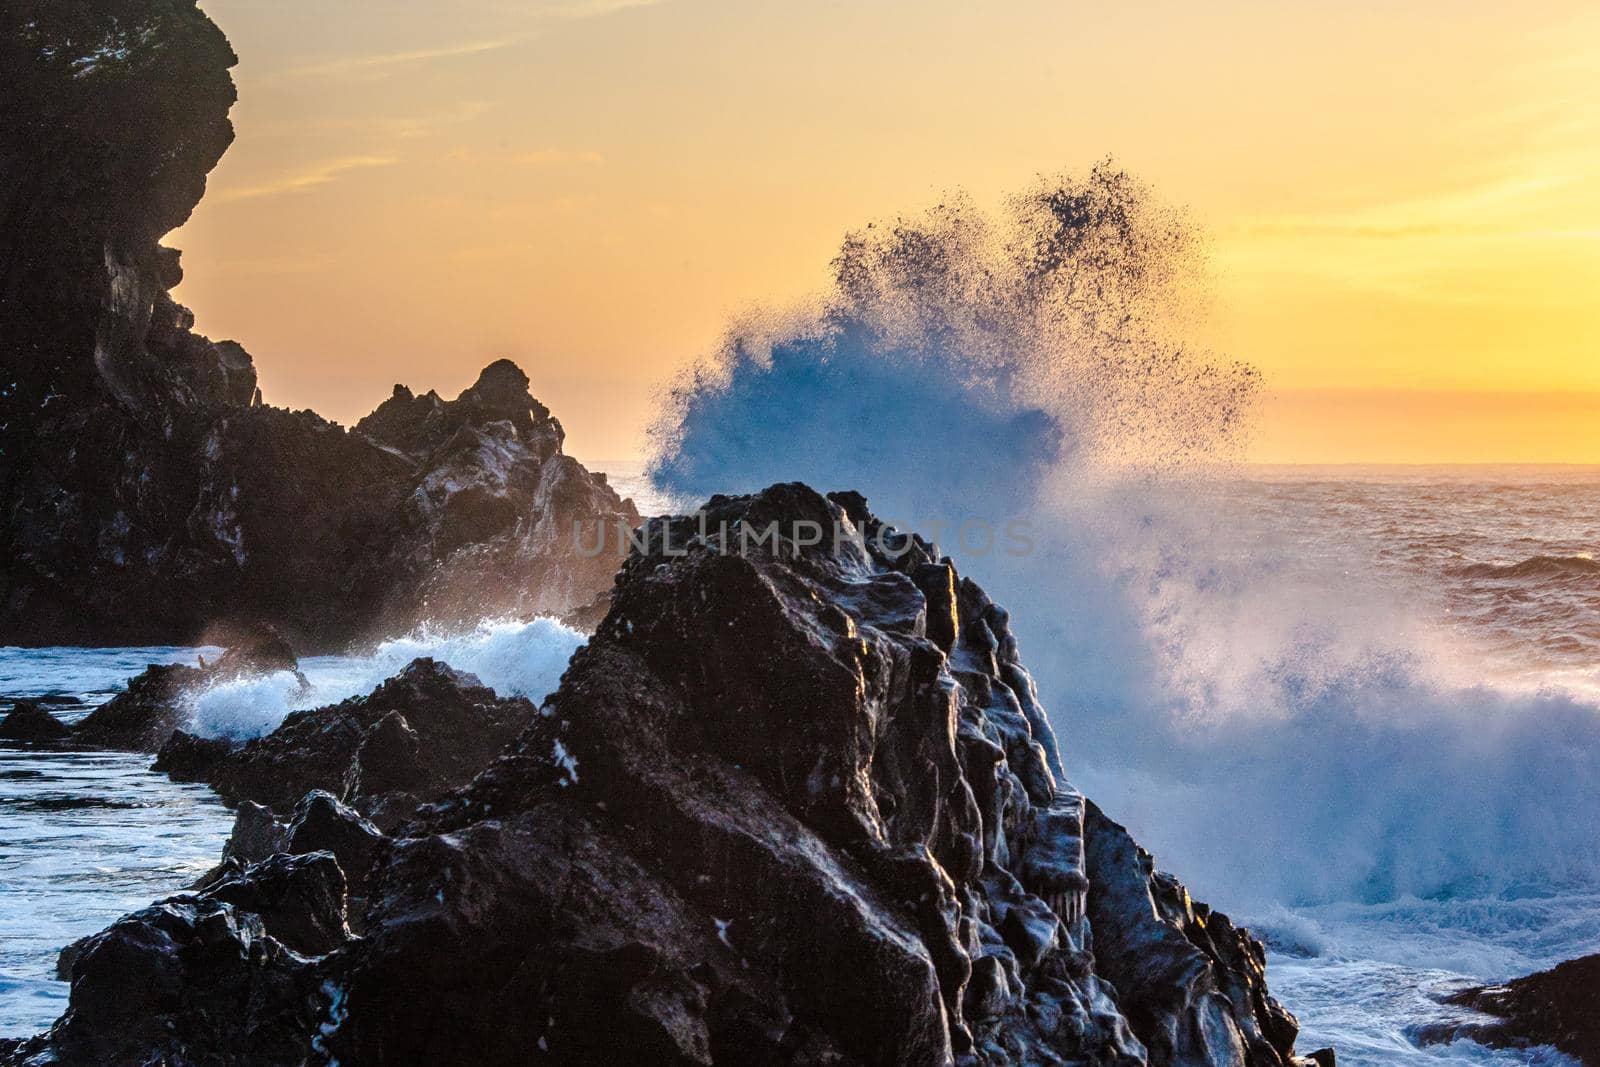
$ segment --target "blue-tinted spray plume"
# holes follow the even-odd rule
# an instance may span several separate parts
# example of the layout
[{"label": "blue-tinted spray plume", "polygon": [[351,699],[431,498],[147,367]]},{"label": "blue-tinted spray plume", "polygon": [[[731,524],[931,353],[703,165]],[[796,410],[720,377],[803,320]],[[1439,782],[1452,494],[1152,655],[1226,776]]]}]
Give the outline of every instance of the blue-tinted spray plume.
[{"label": "blue-tinted spray plume", "polygon": [[1103,164],[1084,178],[1044,182],[989,216],[958,196],[924,214],[850,234],[834,264],[835,283],[811,313],[754,318],[667,397],[656,432],[655,482],[685,499],[794,479],[865,492],[878,512],[916,525],[1026,519],[1033,531],[1028,555],[951,553],[1010,609],[1053,715],[1071,773],[1191,883],[1226,900],[1263,896],[1293,902],[1487,891],[1600,877],[1600,718],[1586,696],[1491,686],[1430,623],[1429,592],[1373,577],[1370,546],[1318,542],[1315,525],[1288,531],[1239,507],[1223,489],[1250,426],[1259,376],[1193,344],[1205,289],[1203,245],[1192,226],[1121,171]]}]

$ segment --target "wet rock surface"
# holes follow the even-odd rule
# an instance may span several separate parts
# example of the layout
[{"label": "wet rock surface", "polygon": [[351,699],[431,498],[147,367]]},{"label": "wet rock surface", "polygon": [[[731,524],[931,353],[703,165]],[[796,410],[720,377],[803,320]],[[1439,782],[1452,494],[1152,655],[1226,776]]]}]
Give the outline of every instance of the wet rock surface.
[{"label": "wet rock surface", "polygon": [[506,360],[495,363],[454,401],[401,388],[353,432],[319,417],[263,404],[250,354],[233,341],[214,342],[193,331],[194,317],[167,294],[182,278],[178,252],[159,243],[199,203],[208,174],[232,141],[233,53],[225,37],[190,0],[16,0],[0,12],[0,277],[0,493],[8,512],[0,531],[0,644],[189,644],[221,624],[271,622],[304,649],[327,649],[401,630],[426,614],[567,612],[608,589],[620,549],[589,556],[574,550],[573,526],[615,524],[635,521],[634,508],[562,451],[561,425],[529,394],[526,376]]},{"label": "wet rock surface", "polygon": [[412,811],[420,801],[431,800],[466,782],[493,759],[538,713],[526,698],[500,698],[475,677],[428,658],[416,660],[369,694],[331,706],[291,713],[272,733],[233,749],[204,770],[203,778],[229,802],[249,800],[283,813],[292,812],[309,791],[319,790],[358,804],[366,812]]},{"label": "wet rock surface", "polygon": [[1095,959],[1098,971],[1122,992],[1118,1003],[1155,1062],[1274,1064],[1292,1047],[1298,1027],[1294,1017],[1270,997],[1265,983],[1265,947],[1223,915],[1192,899],[1176,878],[1154,869],[1153,858],[1092,804],[1088,805],[1088,916],[1095,935]]},{"label": "wet rock surface", "polygon": [[[444,787],[452,747],[479,735],[462,727],[428,736],[429,719],[474,722],[464,709],[487,703],[473,680],[423,660],[368,698],[289,721],[238,768],[240,816],[226,861],[196,893],[122,921],[114,952],[87,945],[74,965],[73,1011],[30,1047],[75,1063],[110,1016],[77,1001],[169,957],[148,944],[198,945],[204,935],[227,949],[217,972],[162,964],[171,1026],[116,1036],[119,1047],[166,1054],[178,1032],[193,1063],[241,1055],[241,1018],[263,1029],[262,1063],[1105,1064],[1306,1065],[1294,1052],[1295,1020],[1268,995],[1261,944],[1198,902],[1073,788],[1002,609],[925,544],[882,528],[853,493],[825,498],[798,484],[712,501],[705,535],[692,519],[654,520],[652,546],[626,561],[607,615],[543,709],[521,708],[512,742],[458,790]],[[381,828],[362,817],[366,781],[383,796],[432,801]],[[328,864],[365,900],[358,920],[329,907]],[[786,532],[818,523],[830,536],[771,539],[740,554],[738,539],[775,522]],[[247,984],[230,969],[236,958],[257,960]],[[235,1020],[199,1027],[225,1004]]]},{"label": "wet rock surface", "polygon": [[1446,1041],[1464,1037],[1492,1047],[1511,1048],[1552,1045],[1585,1065],[1600,1064],[1600,955],[1592,955],[1561,963],[1553,968],[1499,985],[1466,990],[1450,998],[1450,1002],[1483,1013],[1492,1019],[1469,1022],[1424,1036],[1428,1040]]},{"label": "wet rock surface", "polygon": [[344,885],[338,865],[327,853],[308,857],[279,856],[235,874],[204,892],[173,897],[126,917],[64,953],[72,981],[71,1007],[50,1031],[10,1049],[8,1062],[111,1065],[244,1063],[273,1065],[302,1063],[317,1020],[328,1008],[314,961],[291,949],[286,941],[322,951],[344,943]]}]

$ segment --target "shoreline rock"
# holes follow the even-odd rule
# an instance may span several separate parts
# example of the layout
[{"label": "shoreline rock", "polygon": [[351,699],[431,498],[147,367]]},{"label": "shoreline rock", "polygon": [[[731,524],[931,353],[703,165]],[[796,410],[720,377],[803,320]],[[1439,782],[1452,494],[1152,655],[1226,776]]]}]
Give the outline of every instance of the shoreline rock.
[{"label": "shoreline rock", "polygon": [[[1331,1062],[1331,1053],[1295,1054],[1296,1021],[1267,992],[1262,946],[1188,893],[1073,788],[1002,609],[922,541],[883,530],[854,493],[826,498],[796,483],[708,502],[711,529],[840,522],[893,549],[775,543],[744,555],[695,534],[692,519],[659,519],[686,555],[634,551],[618,576],[610,610],[543,708],[521,707],[514,739],[459,789],[439,783],[430,802],[386,826],[363,827],[359,784],[346,807],[333,794],[312,792],[289,820],[243,801],[226,863],[196,891],[129,917],[84,947],[73,966],[73,1007],[54,1030],[23,1045],[8,1062],[51,1053],[71,1065],[85,1048],[192,1062],[249,1054],[256,1064],[598,1063],[1005,1064],[1068,1062],[1304,1067]],[[473,681],[423,660],[371,696],[285,724],[232,779],[283,812],[291,785],[372,782],[392,797],[474,735],[460,728],[427,739],[429,721],[477,721],[422,709],[472,705]],[[314,873],[324,861],[284,856],[302,849],[332,865],[363,898],[356,940],[343,939]],[[151,972],[165,983],[158,1028],[111,1014],[105,992]],[[253,961],[246,981],[228,964],[201,964],[216,954]],[[247,1044],[241,1027],[263,1027],[264,1041]]]},{"label": "shoreline rock", "polygon": [[369,694],[324,707],[291,713],[273,732],[235,747],[201,769],[199,776],[229,804],[249,800],[284,814],[293,810],[309,792],[319,790],[357,805],[363,816],[387,825],[409,816],[417,806],[464,784],[488,764],[538,713],[526,698],[501,698],[474,676],[429,658],[418,658]]},{"label": "shoreline rock", "polygon": [[1523,1048],[1548,1044],[1586,1065],[1600,1065],[1600,953],[1567,961],[1548,970],[1532,974],[1498,985],[1468,989],[1448,998],[1448,1002],[1493,1017],[1492,1021],[1464,1023],[1431,1032],[1424,1037],[1431,1041],[1446,1041],[1464,1037],[1493,1048]]},{"label": "shoreline rock", "polygon": [[34,701],[23,698],[14,701],[10,711],[0,721],[0,740],[13,742],[48,743],[63,740],[70,732],[69,727],[56,718]]},{"label": "shoreline rock", "polygon": [[308,684],[289,643],[271,626],[257,625],[240,629],[231,636],[232,645],[212,663],[206,664],[201,656],[198,667],[181,664],[154,664],[130,680],[126,688],[70,728],[75,742],[99,747],[162,754],[163,770],[169,766],[189,770],[224,743],[191,738],[169,754],[165,748],[187,720],[186,696],[209,686],[243,677],[286,671],[297,676],[302,687]]}]

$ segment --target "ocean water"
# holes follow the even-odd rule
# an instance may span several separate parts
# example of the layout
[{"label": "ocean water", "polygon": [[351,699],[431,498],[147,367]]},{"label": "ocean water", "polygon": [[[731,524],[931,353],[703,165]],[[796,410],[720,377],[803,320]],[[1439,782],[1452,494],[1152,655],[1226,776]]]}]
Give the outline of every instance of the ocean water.
[{"label": "ocean water", "polygon": [[[215,863],[232,819],[206,787],[176,785],[148,771],[149,756],[33,748],[0,742],[0,1036],[21,1036],[46,1028],[66,1007],[67,985],[53,979],[60,948],[189,883]],[[214,657],[220,649],[133,648],[105,650],[0,648],[0,696],[47,697],[56,716],[71,723],[124,686],[126,679],[151,663],[191,662],[199,651]]]},{"label": "ocean water", "polygon": [[[1405,625],[1381,631],[1392,648],[1397,634],[1412,642],[1407,668],[1381,685],[1428,703],[1458,702],[1445,727],[1424,742],[1446,750],[1482,744],[1477,758],[1421,757],[1405,746],[1415,788],[1397,788],[1407,776],[1339,762],[1379,805],[1414,805],[1428,814],[1415,821],[1395,812],[1377,846],[1357,856],[1370,873],[1389,864],[1442,873],[1401,887],[1371,878],[1336,893],[1281,893],[1278,902],[1246,904],[1240,916],[1268,940],[1271,988],[1302,1019],[1302,1048],[1334,1043],[1344,1064],[1569,1063],[1550,1048],[1491,1052],[1470,1042],[1418,1047],[1410,1039],[1420,1026],[1461,1018],[1465,1013],[1438,1003],[1449,992],[1534,971],[1600,949],[1600,880],[1595,876],[1597,721],[1600,709],[1600,467],[1500,467],[1257,468],[1220,489],[1224,510],[1244,517],[1235,528],[1272,531],[1270,557],[1294,556],[1299,570],[1332,573],[1350,597],[1372,594]],[[1315,774],[1306,775],[1308,793],[1290,802],[1316,803]],[[1416,712],[1402,703],[1385,702],[1385,714]],[[1427,799],[1429,792],[1443,794],[1453,811]],[[1453,858],[1440,856],[1465,841],[1469,845]]]},{"label": "ocean water", "polygon": [[[22,1036],[46,1029],[66,1007],[68,986],[54,978],[60,948],[155,900],[181,890],[217,862],[233,818],[208,788],[176,784],[149,770],[149,755],[40,748],[0,742],[0,1036]],[[525,621],[487,620],[466,633],[416,633],[389,641],[361,655],[308,657],[301,665],[312,688],[304,693],[287,673],[220,685],[193,697],[189,726],[202,734],[242,739],[268,732],[290,711],[364,695],[418,656],[432,656],[475,675],[502,695],[541,699],[552,690],[583,636],[551,619]],[[200,654],[213,661],[222,649],[210,648],[40,649],[0,648],[0,711],[10,707],[6,697],[45,697],[59,719],[76,722],[151,663],[193,663]]]},{"label": "ocean water", "polygon": [[[1439,999],[1462,986],[1512,977],[1600,948],[1600,566],[1600,468],[1251,468],[1175,485],[1076,485],[1070,500],[1037,513],[1037,556],[961,561],[1012,613],[1078,784],[1154,851],[1160,864],[1268,940],[1270,985],[1302,1021],[1302,1049],[1334,1044],[1345,1064],[1564,1063],[1551,1049],[1491,1051],[1469,1042],[1419,1047],[1417,1029],[1462,1016]],[[230,820],[204,789],[175,786],[145,771],[145,757],[0,748],[0,1034],[31,1033],[63,1008],[66,988],[51,977],[56,948],[185,883],[215,860]],[[581,637],[548,622],[486,622],[470,634],[409,636],[361,656],[307,659],[314,695],[296,698],[283,678],[220,688],[195,700],[196,728],[237,737],[266,731],[290,708],[364,692],[417,654],[437,655],[505,692],[547,693]],[[64,694],[68,718],[106,697],[147,662],[191,659],[197,650],[0,650],[0,695]],[[616,480],[647,513],[671,509],[674,500],[625,467]]]}]

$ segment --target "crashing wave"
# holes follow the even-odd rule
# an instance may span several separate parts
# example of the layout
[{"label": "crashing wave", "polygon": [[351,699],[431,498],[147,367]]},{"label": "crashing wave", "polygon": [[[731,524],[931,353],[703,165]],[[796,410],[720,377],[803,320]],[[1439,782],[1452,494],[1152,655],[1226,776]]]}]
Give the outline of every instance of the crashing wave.
[{"label": "crashing wave", "polygon": [[477,677],[502,697],[525,697],[537,702],[554,689],[573,652],[587,640],[583,634],[551,618],[537,618],[530,621],[484,620],[471,630],[439,632],[426,629],[382,643],[369,655],[309,658],[301,663],[309,685],[304,685],[293,672],[281,671],[230,680],[190,695],[190,730],[199,736],[246,740],[272,732],[290,712],[328,705],[369,693],[417,658],[431,657]]},{"label": "crashing wave", "polygon": [[[1482,683],[1483,670],[1432,622],[1430,592],[1404,588],[1372,568],[1359,546],[1339,545],[1319,558],[1214,490],[1248,436],[1259,376],[1190,342],[1199,321],[1191,293],[1204,290],[1202,244],[1192,226],[1107,164],[1085,177],[1042,183],[989,217],[959,196],[921,216],[868,227],[846,238],[817,314],[758,317],[671,393],[655,431],[654,481],[675,494],[752,490],[782,477],[864,492],[876,510],[935,538],[1016,612],[1019,633],[1085,787],[1190,881],[1229,900],[1382,900],[1600,880],[1600,767],[1600,715],[1588,693]],[[1026,523],[1032,546],[1023,554],[963,552],[955,532],[972,520]],[[1570,559],[1517,566],[1574,575],[1595,565]]]}]

